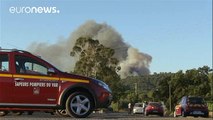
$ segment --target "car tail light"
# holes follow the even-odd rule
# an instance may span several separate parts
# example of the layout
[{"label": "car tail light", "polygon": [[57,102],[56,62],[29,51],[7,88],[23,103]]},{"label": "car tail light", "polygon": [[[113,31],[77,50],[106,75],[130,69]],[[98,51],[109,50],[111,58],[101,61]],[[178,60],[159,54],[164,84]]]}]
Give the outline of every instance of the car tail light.
[{"label": "car tail light", "polygon": [[189,111],[190,107],[191,106],[187,104],[185,108],[186,111]]},{"label": "car tail light", "polygon": [[208,106],[206,105],[204,105],[204,107],[207,111],[208,110]]},{"label": "car tail light", "polygon": [[147,106],[147,109],[152,109],[152,106]]}]

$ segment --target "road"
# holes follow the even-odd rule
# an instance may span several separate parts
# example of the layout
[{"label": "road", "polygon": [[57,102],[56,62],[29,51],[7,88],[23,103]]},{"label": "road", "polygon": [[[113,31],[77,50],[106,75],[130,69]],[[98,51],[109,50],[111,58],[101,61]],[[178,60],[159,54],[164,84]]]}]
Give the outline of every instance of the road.
[{"label": "road", "polygon": [[[198,117],[200,118],[189,117],[183,118],[185,117],[172,118],[174,117],[166,117],[150,116],[146,117],[142,115],[138,114],[134,115],[129,115],[126,113],[92,113],[87,119],[93,120],[94,119],[107,119],[114,120],[112,119],[119,120],[152,120],[213,120],[213,118],[204,118]],[[15,116],[11,114],[6,115],[8,116],[0,117],[0,120],[69,120],[74,119],[76,118],[66,117],[62,117],[55,115],[51,115],[48,113],[35,112],[33,115],[27,115],[26,113],[20,116]]]}]

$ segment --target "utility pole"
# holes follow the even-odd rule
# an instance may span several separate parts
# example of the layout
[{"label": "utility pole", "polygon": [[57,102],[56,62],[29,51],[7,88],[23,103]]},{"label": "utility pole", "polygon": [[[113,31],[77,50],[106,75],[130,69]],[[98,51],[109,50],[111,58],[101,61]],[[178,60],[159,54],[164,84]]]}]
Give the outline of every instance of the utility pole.
[{"label": "utility pole", "polygon": [[138,88],[137,83],[133,83],[135,84],[135,95],[139,94],[138,93],[138,89],[137,91]]},{"label": "utility pole", "polygon": [[213,101],[213,77],[212,79],[213,75],[213,73],[211,77],[210,75],[211,79],[211,101]]},{"label": "utility pole", "polygon": [[[213,101],[213,80],[213,74],[211,74],[212,76],[210,76],[211,78],[211,101]],[[213,113],[212,111],[212,115],[213,117]]]},{"label": "utility pole", "polygon": [[134,83],[135,87],[135,100],[136,98],[135,102],[139,101],[138,100],[138,84],[136,83]]},{"label": "utility pole", "polygon": [[170,112],[171,110],[171,101],[172,103],[171,98],[171,85],[169,83],[169,102]]}]

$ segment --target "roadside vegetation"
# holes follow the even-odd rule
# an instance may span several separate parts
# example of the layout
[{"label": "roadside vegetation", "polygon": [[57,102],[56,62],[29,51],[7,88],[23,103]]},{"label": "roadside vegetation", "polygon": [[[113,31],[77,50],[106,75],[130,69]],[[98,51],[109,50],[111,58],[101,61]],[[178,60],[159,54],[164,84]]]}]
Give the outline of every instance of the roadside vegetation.
[{"label": "roadside vegetation", "polygon": [[198,68],[194,69],[190,69],[184,72],[181,70],[175,73],[155,73],[151,75],[135,76],[129,76],[125,79],[121,79],[117,72],[121,69],[118,65],[119,61],[113,57],[114,53],[115,53],[113,49],[106,47],[99,43],[99,41],[94,39],[85,37],[80,37],[82,38],[77,39],[75,45],[72,50],[70,54],[72,56],[78,57],[78,60],[75,66],[73,73],[74,73],[102,80],[109,85],[113,92],[113,102],[112,106],[114,110],[119,110],[126,109],[129,102],[136,103],[136,102],[153,101],[160,101],[164,103],[168,111],[173,111],[176,104],[178,103],[182,96],[187,95],[201,96],[205,98],[206,101],[209,101],[209,107],[211,111],[212,109],[213,93],[212,89],[213,83],[212,77],[213,73],[211,68],[207,66],[202,66]]},{"label": "roadside vegetation", "polygon": [[[205,98],[206,101],[209,101],[209,107],[213,105],[211,104],[210,106],[210,101],[213,101],[213,97],[211,92],[212,82],[212,68],[211,70],[208,66],[204,66],[197,69],[191,69],[184,72],[183,71],[179,71],[175,73],[155,73],[151,75],[141,76],[132,76],[127,78],[123,80],[123,83],[126,83],[126,88],[129,87],[129,91],[127,95],[128,96],[129,96],[134,93],[135,97],[127,97],[130,101],[134,102],[147,101],[163,101],[166,106],[167,109],[172,111],[177,103],[178,103],[181,97],[185,95],[197,96],[201,96]],[[138,85],[136,87],[134,83]]]}]

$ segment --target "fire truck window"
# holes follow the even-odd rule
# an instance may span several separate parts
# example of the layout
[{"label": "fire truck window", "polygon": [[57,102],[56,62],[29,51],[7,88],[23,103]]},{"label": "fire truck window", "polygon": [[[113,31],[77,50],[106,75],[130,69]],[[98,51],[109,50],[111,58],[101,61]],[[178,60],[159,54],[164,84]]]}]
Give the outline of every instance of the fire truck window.
[{"label": "fire truck window", "polygon": [[16,64],[16,69],[17,73],[33,74],[42,75],[47,75],[47,72],[48,68],[44,65],[36,60],[32,58],[30,58],[26,56],[17,56],[19,55],[15,56]]},{"label": "fire truck window", "polygon": [[40,74],[47,75],[47,68],[39,64],[32,62],[26,62],[25,64],[26,72],[32,74]]},{"label": "fire truck window", "polygon": [[2,55],[1,53],[0,58],[0,72],[8,72],[9,70],[9,66],[8,55],[3,55],[5,54]]}]

